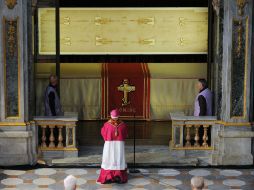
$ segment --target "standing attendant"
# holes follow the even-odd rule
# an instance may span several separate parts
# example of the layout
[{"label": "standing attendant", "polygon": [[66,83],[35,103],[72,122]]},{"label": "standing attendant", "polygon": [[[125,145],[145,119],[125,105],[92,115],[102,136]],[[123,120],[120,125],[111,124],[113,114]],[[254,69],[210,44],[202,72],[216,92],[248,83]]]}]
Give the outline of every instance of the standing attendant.
[{"label": "standing attendant", "polygon": [[199,91],[199,93],[196,98],[195,101],[194,116],[212,116],[212,93],[208,88],[207,81],[204,79],[199,79],[197,85],[197,87]]},{"label": "standing attendant", "polygon": [[[207,81],[204,79],[198,79],[197,86],[199,93],[196,97],[195,102],[194,112],[194,116],[212,116],[212,93],[208,88]],[[201,144],[203,143],[202,139],[203,141],[204,128],[202,127],[200,127],[198,132],[200,137],[203,137],[199,139],[199,144]],[[212,136],[211,135],[211,130],[209,126],[207,133],[208,137]],[[210,145],[211,141],[210,137],[208,140],[208,144]]]},{"label": "standing attendant", "polygon": [[61,105],[59,97],[57,93],[56,88],[58,84],[58,80],[57,76],[53,75],[50,75],[49,80],[49,84],[46,89],[45,92],[44,102],[45,108],[45,116],[62,116],[63,114],[61,107]]},{"label": "standing attendant", "polygon": [[104,146],[103,153],[101,168],[100,174],[98,179],[97,182],[102,184],[115,182],[118,183],[126,183],[128,179],[127,172],[127,165],[125,159],[125,145],[124,145],[126,137],[127,137],[128,133],[126,124],[118,119],[119,117],[119,113],[117,109],[111,111],[111,119],[104,124],[101,130],[101,134],[105,142]]}]

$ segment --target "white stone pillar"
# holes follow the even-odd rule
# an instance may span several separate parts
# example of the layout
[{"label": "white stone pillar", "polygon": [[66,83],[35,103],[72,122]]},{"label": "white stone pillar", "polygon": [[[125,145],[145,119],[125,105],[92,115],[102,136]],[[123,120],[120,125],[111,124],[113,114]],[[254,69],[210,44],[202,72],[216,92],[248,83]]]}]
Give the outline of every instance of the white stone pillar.
[{"label": "white stone pillar", "polygon": [[32,0],[19,0],[15,1],[5,0],[7,1],[2,0],[0,3],[0,60],[0,165],[12,165],[35,164],[37,155],[35,141],[37,133],[35,132],[35,128],[31,127],[29,114],[32,113],[31,97],[29,91],[33,87],[30,79],[33,75],[32,52]]},{"label": "white stone pillar", "polygon": [[[219,134],[215,134],[219,137],[216,143],[217,144],[214,156],[214,164],[223,165],[253,165],[253,157],[251,151],[252,142],[251,142],[253,134],[250,119],[251,95],[250,97],[251,66],[254,63],[251,63],[252,32],[253,14],[253,1],[221,0],[220,8],[221,23],[220,27],[223,27],[223,30],[217,30],[222,33],[222,37],[219,42],[222,49],[219,56],[222,59],[217,59],[217,61],[221,61],[221,68],[217,72],[221,75],[220,84],[217,84],[218,88],[216,89],[221,89],[221,95],[218,95],[220,104],[214,106],[220,106],[218,113],[220,128]],[[244,4],[239,4],[240,1]]]}]

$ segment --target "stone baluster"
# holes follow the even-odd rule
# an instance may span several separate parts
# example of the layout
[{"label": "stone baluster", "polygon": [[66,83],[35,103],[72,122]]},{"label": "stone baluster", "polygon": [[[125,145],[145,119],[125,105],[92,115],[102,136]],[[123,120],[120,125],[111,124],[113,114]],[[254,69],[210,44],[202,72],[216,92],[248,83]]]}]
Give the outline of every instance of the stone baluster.
[{"label": "stone baluster", "polygon": [[199,140],[200,139],[199,134],[199,129],[200,125],[195,125],[195,136],[194,140],[195,140],[194,146],[196,147],[200,147]]},{"label": "stone baluster", "polygon": [[186,140],[185,147],[191,147],[191,141],[190,143],[191,138],[190,133],[190,128],[193,126],[191,125],[186,125]]},{"label": "stone baluster", "polygon": [[47,146],[46,142],[47,138],[46,137],[46,130],[47,126],[45,125],[41,125],[42,130],[42,134],[41,141],[42,139],[41,146],[42,148],[46,148]]},{"label": "stone baluster", "polygon": [[58,137],[58,143],[57,148],[63,148],[63,141],[62,130],[63,126],[57,126],[58,130],[59,130]]},{"label": "stone baluster", "polygon": [[208,137],[207,133],[209,125],[203,125],[204,131],[203,139],[203,143],[202,146],[204,147],[208,147],[207,140],[208,142]]},{"label": "stone baluster", "polygon": [[54,130],[55,126],[54,125],[50,125],[52,126],[49,126],[50,130],[50,134],[49,141],[50,141],[49,146],[51,148],[55,148],[55,142],[54,144],[55,139],[54,134]]}]

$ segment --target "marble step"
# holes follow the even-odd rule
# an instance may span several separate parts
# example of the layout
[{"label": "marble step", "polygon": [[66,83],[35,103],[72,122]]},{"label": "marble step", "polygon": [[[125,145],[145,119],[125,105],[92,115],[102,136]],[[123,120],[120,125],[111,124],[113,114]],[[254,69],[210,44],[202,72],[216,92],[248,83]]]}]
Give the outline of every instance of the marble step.
[{"label": "marble step", "polygon": [[[197,158],[184,158],[180,159],[171,156],[168,146],[136,146],[136,152],[135,159],[138,166],[147,167],[156,166],[154,167],[164,166],[162,167],[171,166],[196,166],[199,162]],[[83,166],[100,167],[102,155],[102,151],[103,147],[101,146],[92,146],[90,147],[80,147],[79,157],[75,158],[67,158],[55,159],[47,160],[47,164],[54,166],[69,166],[67,165]],[[133,163],[133,146],[126,146],[126,161],[130,167]]]}]

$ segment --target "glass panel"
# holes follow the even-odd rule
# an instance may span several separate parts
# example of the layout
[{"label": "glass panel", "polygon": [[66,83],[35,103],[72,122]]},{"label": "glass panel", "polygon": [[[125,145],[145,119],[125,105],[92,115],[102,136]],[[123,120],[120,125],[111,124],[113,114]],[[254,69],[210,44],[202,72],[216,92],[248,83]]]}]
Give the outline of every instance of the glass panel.
[{"label": "glass panel", "polygon": [[39,50],[39,54],[50,55],[55,55],[56,48],[55,43],[56,38],[55,37],[55,9],[53,8],[39,8],[38,11],[38,32],[39,40],[38,38],[39,47],[38,45]]},{"label": "glass panel", "polygon": [[35,88],[36,92],[36,115],[39,116],[43,116],[44,114],[44,100],[45,90],[49,83],[49,79],[50,74],[55,74],[55,63],[37,63],[35,64],[36,76],[35,74],[36,80],[36,84]]},{"label": "glass panel", "polygon": [[[208,21],[208,8],[60,8],[61,54],[151,54],[207,54]],[[55,10],[51,8],[44,8],[39,10],[40,46],[39,50],[40,54],[55,54],[55,40],[54,36],[55,20],[54,16]]]}]

